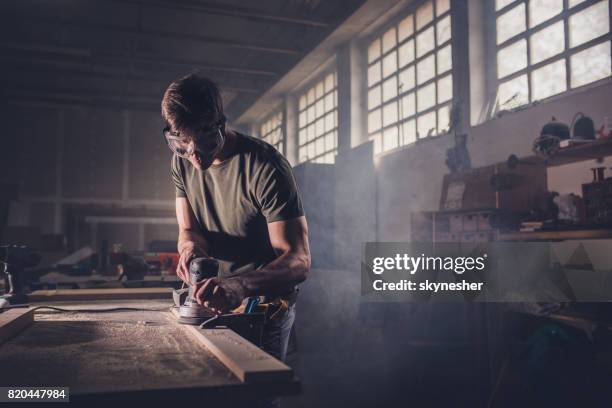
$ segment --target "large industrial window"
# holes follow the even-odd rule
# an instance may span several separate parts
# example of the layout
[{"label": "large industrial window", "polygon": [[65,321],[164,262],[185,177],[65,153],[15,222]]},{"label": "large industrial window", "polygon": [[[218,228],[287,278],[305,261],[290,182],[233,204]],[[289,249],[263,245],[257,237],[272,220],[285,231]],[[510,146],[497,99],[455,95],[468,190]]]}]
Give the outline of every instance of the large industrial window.
[{"label": "large industrial window", "polygon": [[282,154],[284,154],[284,150],[283,121],[283,116],[282,112],[277,112],[279,113],[274,114],[261,124],[260,129],[260,137],[265,141],[273,146]]},{"label": "large industrial window", "polygon": [[611,76],[611,57],[609,1],[569,0],[496,0],[495,6],[497,58],[496,71],[499,109],[510,109],[552,96],[606,77]]},{"label": "large industrial window", "polygon": [[374,141],[375,155],[408,144],[419,139],[448,131],[453,90],[452,69],[450,0],[429,0],[418,7],[414,13],[407,16],[370,43],[367,51],[368,71],[367,75],[368,93],[368,137]]},{"label": "large industrial window", "polygon": [[338,122],[337,113],[337,85],[336,72],[326,75],[299,97],[298,139],[298,162],[334,163],[337,150],[337,126]]}]

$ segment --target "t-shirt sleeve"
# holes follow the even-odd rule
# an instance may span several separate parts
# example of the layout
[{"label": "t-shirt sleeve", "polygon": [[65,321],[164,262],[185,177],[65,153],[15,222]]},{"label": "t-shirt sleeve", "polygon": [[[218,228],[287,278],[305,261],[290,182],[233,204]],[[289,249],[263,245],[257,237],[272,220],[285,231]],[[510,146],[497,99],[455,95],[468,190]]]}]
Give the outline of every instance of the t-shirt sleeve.
[{"label": "t-shirt sleeve", "polygon": [[174,155],[171,162],[171,172],[172,180],[175,186],[175,197],[187,197],[181,170],[180,167],[179,158],[175,155]]},{"label": "t-shirt sleeve", "polygon": [[278,221],[287,221],[304,215],[303,207],[298,188],[289,163],[282,157],[274,157],[264,163],[257,179],[255,187],[255,194],[260,206],[261,211],[268,223]]}]

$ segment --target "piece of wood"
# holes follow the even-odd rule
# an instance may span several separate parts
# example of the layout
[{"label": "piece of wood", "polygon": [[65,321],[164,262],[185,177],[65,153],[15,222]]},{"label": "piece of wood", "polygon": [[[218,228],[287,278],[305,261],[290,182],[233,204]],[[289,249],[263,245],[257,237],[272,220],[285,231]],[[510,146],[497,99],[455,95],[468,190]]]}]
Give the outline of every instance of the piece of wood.
[{"label": "piece of wood", "polygon": [[168,287],[160,288],[124,288],[102,289],[73,289],[43,290],[35,291],[29,294],[28,298],[30,302],[72,301],[116,300],[154,299],[172,299],[172,288]]},{"label": "piece of wood", "polygon": [[256,383],[274,381],[290,381],[293,377],[293,372],[291,368],[245,339],[230,329],[201,329],[197,326],[187,326],[186,328],[231,371],[244,383]]},{"label": "piece of wood", "polygon": [[34,310],[30,308],[16,308],[7,310],[0,314],[0,344],[4,343],[7,340],[14,336],[34,322]]}]

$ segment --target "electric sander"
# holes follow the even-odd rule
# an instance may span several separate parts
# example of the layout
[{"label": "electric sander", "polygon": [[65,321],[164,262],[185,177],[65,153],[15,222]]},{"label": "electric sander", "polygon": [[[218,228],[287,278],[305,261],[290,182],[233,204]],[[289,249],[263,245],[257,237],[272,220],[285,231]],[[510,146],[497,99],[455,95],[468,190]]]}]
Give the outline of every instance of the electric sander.
[{"label": "electric sander", "polygon": [[206,279],[217,277],[219,266],[217,259],[203,257],[194,259],[189,263],[190,284],[188,290],[188,294],[185,300],[181,305],[179,309],[179,322],[185,324],[198,325],[215,316],[215,313],[201,305],[198,304],[195,297],[197,284]]}]

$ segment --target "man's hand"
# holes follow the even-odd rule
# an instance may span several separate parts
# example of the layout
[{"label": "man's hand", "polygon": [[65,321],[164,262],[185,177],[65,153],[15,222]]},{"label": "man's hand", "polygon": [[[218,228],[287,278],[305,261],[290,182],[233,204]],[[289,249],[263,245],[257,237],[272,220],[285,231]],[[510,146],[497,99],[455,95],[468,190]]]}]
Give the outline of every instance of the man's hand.
[{"label": "man's hand", "polygon": [[184,282],[188,284],[190,283],[189,269],[189,265],[190,261],[197,257],[205,256],[204,252],[195,245],[189,245],[184,247],[179,256],[179,259],[177,267],[177,274],[180,279]]},{"label": "man's hand", "polygon": [[210,309],[219,314],[226,313],[238,307],[246,296],[246,290],[240,277],[225,278],[225,279],[216,277],[204,280],[199,286],[196,292],[195,296],[197,303]]}]

